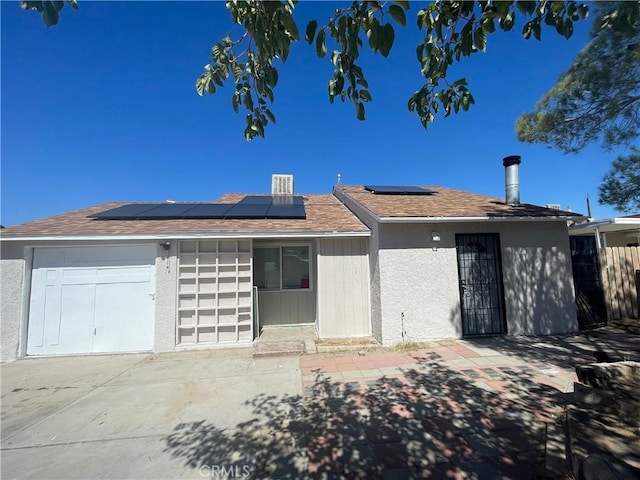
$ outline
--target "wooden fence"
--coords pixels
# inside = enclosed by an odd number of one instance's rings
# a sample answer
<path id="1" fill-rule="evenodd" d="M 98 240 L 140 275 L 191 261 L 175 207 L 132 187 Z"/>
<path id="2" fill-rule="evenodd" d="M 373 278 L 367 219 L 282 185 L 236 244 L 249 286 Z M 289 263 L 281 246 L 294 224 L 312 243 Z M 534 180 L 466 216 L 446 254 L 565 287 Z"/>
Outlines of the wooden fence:
<path id="1" fill-rule="evenodd" d="M 605 247 L 600 250 L 600 260 L 602 281 L 608 320 L 617 320 L 629 318 L 639 318 L 639 308 L 638 303 L 640 284 L 640 247 Z"/>

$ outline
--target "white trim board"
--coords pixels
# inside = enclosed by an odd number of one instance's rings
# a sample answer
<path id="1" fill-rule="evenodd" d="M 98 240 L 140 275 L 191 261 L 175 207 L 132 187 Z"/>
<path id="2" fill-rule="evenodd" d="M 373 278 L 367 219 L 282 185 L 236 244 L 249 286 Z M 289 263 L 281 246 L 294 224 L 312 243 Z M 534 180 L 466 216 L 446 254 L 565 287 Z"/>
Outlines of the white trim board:
<path id="1" fill-rule="evenodd" d="M 76 235 L 24 236 L 19 236 L 4 238 L 0 237 L 0 241 L 113 241 L 154 240 L 152 241 L 163 240 L 236 239 L 306 239 L 336 237 L 371 237 L 371 231 L 365 232 L 328 232 L 306 233 L 242 233 L 214 234 L 169 234 L 147 235 Z"/>

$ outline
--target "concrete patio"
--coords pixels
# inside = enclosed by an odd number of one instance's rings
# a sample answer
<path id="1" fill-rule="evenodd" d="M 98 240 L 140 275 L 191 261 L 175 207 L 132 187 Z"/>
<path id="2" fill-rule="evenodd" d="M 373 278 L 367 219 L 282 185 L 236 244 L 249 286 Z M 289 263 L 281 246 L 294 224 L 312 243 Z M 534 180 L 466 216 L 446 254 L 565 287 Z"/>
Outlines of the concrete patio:
<path id="1" fill-rule="evenodd" d="M 378 349 L 359 352 L 254 359 L 252 348 L 158 354 L 28 359 L 2 366 L 2 478 L 282 478 L 541 478 L 549 466 L 562 476 L 562 458 L 554 458 L 552 438 L 565 401 L 573 386 L 575 364 L 594 362 L 593 351 L 606 351 L 609 355 L 638 360 L 638 337 L 608 329 L 575 336 L 535 338 L 493 338 L 480 340 L 433 343 L 411 351 Z"/>

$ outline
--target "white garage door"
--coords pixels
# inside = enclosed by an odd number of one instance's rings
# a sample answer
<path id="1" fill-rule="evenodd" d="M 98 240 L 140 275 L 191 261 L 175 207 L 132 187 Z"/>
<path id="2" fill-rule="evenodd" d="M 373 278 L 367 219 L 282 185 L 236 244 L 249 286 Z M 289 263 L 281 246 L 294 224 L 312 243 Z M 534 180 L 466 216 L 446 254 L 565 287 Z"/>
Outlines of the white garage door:
<path id="1" fill-rule="evenodd" d="M 27 346 L 27 355 L 113 352 L 153 350 L 153 341 L 156 246 L 152 245 L 46 248 L 36 248 L 34 252 Z"/>

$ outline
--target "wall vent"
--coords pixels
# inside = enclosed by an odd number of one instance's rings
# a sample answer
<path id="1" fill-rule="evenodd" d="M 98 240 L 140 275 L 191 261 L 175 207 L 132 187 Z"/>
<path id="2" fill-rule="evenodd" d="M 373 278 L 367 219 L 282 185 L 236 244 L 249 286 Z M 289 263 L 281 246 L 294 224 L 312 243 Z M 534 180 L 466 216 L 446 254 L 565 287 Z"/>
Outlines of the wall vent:
<path id="1" fill-rule="evenodd" d="M 276 195 L 280 194 L 285 195 L 292 195 L 294 192 L 294 184 L 293 175 L 277 174 L 272 174 L 272 184 L 271 193 Z"/>
<path id="2" fill-rule="evenodd" d="M 546 204 L 545 207 L 550 209 L 559 210 L 561 209 L 561 205 L 559 204 Z"/>

